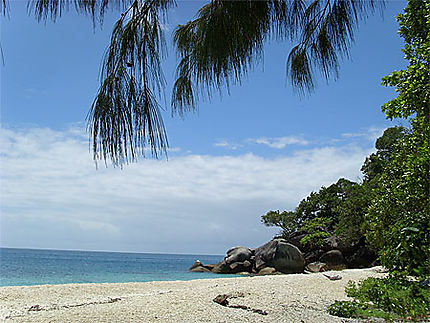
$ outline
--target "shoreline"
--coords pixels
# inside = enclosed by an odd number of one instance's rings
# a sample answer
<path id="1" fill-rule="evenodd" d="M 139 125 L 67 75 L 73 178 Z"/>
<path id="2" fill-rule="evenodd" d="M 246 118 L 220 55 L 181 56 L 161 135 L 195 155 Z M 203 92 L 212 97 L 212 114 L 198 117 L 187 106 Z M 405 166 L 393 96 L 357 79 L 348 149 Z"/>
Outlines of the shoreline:
<path id="1" fill-rule="evenodd" d="M 298 274 L 285 274 L 263 275 L 259 275 L 255 274 L 253 275 L 231 274 L 210 274 L 218 277 L 210 278 L 200 278 L 184 280 L 164 280 L 142 281 L 118 282 L 96 282 L 74 283 L 43 284 L 27 285 L 14 285 L 0 286 L 0 296 L 2 289 L 17 288 L 30 288 L 39 287 L 74 286 L 74 287 L 83 285 L 89 287 L 95 285 L 110 285 L 114 286 L 119 285 L 140 284 L 163 283 L 178 283 L 198 281 L 203 281 L 210 280 L 208 281 L 217 280 L 234 279 L 238 278 L 261 277 L 270 276 L 303 275 L 314 274 L 312 273 L 302 273 Z M 332 273 L 337 272 L 335 273 L 343 272 L 341 271 L 331 271 Z M 355 268 L 350 270 L 356 270 Z M 324 273 L 329 273 L 328 271 Z"/>
<path id="2" fill-rule="evenodd" d="M 0 319 L 9 322 L 63 322 L 67 321 L 80 322 L 96 321 L 123 322 L 298 322 L 345 322 L 347 319 L 330 316 L 326 312 L 326 308 L 335 300 L 347 300 L 344 289 L 349 280 L 357 281 L 370 277 L 383 277 L 384 274 L 377 272 L 378 267 L 364 269 L 348 269 L 341 271 L 326 272 L 326 274 L 341 275 L 341 280 L 331 281 L 321 273 L 256 276 L 250 277 L 197 279 L 186 281 L 166 281 L 115 283 L 97 283 L 21 286 L 10 286 L 0 287 Z M 219 305 L 213 301 L 214 297 L 227 293 L 230 305 L 236 305 L 266 312 L 267 316 L 241 308 L 232 308 Z"/>
<path id="3" fill-rule="evenodd" d="M 236 274 L 221 274 L 209 273 L 211 276 L 217 276 L 212 278 L 210 277 L 201 278 L 170 280 L 157 280 L 139 281 L 117 282 L 82 282 L 60 283 L 53 283 L 25 285 L 0 285 L 0 290 L 3 288 L 38 287 L 47 286 L 55 286 L 76 285 L 102 285 L 109 284 L 113 285 L 120 284 L 148 283 L 159 282 L 184 282 L 198 280 L 202 280 L 225 279 L 232 279 L 244 277 L 248 277 L 259 276 L 255 274 L 254 275 Z M 193 273 L 198 275 L 202 273 L 200 273 Z"/>

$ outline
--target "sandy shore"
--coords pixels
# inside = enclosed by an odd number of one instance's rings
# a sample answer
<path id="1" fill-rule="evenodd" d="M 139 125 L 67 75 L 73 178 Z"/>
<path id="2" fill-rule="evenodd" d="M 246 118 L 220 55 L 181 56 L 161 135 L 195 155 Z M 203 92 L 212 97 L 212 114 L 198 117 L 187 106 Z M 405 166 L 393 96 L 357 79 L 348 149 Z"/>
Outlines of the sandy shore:
<path id="1" fill-rule="evenodd" d="M 382 276 L 375 267 L 370 269 L 352 269 L 339 272 L 329 272 L 325 274 L 338 274 L 343 278 L 332 282 L 321 273 L 211 279 L 187 281 L 106 284 L 83 284 L 49 285 L 17 287 L 0 287 L 0 319 L 15 322 L 219 322 L 340 322 L 351 321 L 327 315 L 325 308 L 335 300 L 347 299 L 343 289 L 349 280 L 358 281 L 371 276 Z M 230 305 L 241 305 L 254 309 L 265 311 L 267 316 L 241 308 L 228 308 L 212 301 L 218 294 L 228 294 Z"/>

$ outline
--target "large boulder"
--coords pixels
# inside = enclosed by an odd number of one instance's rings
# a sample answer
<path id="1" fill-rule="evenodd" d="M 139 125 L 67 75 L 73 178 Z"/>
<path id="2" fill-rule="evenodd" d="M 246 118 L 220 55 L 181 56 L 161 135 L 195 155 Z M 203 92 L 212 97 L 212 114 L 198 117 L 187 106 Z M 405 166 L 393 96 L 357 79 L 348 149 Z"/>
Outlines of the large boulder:
<path id="1" fill-rule="evenodd" d="M 315 249 L 304 254 L 305 262 L 307 264 L 314 262 L 317 262 L 320 258 L 325 252 L 324 250 L 320 249 Z"/>
<path id="2" fill-rule="evenodd" d="M 258 273 L 258 275 L 272 275 L 277 273 L 275 268 L 271 267 L 264 267 L 266 268 L 262 268 Z"/>
<path id="3" fill-rule="evenodd" d="M 292 244 L 297 247 L 304 253 L 310 252 L 312 248 L 308 245 L 303 244 L 302 245 L 301 240 L 308 235 L 307 231 L 298 231 L 290 234 L 287 241 L 288 243 Z"/>
<path id="4" fill-rule="evenodd" d="M 203 264 L 200 260 L 196 260 L 193 265 L 189 268 L 190 271 L 195 268 L 200 267 L 198 266 L 203 266 Z"/>
<path id="5" fill-rule="evenodd" d="M 349 267 L 356 268 L 364 268 L 372 266 L 373 262 L 377 259 L 377 254 L 366 246 L 360 246 L 353 254 L 349 256 L 345 256 L 347 262 Z"/>
<path id="6" fill-rule="evenodd" d="M 346 247 L 345 245 L 340 238 L 335 235 L 333 235 L 325 239 L 324 240 L 324 246 L 328 252 L 328 250 L 330 250 L 337 249 L 342 251 L 342 252 L 344 251 Z"/>
<path id="7" fill-rule="evenodd" d="M 240 246 L 231 248 L 227 251 L 226 255 L 223 260 L 216 264 L 212 269 L 212 273 L 220 273 L 231 274 L 241 272 L 252 272 L 254 258 L 252 250 L 248 248 Z"/>
<path id="8" fill-rule="evenodd" d="M 255 249 L 255 265 L 257 272 L 266 267 L 273 267 L 278 271 L 284 273 L 298 273 L 303 272 L 305 263 L 302 252 L 295 246 L 282 239 L 275 239 Z"/>
<path id="9" fill-rule="evenodd" d="M 211 271 L 212 271 L 212 270 L 215 266 L 215 264 L 206 264 L 208 265 L 204 265 L 202 266 Z"/>
<path id="10" fill-rule="evenodd" d="M 240 262 L 249 261 L 253 255 L 253 253 L 251 249 L 245 247 L 239 246 L 231 248 L 227 251 L 226 256 L 224 259 L 227 264 L 231 264 L 236 262 Z"/>
<path id="11" fill-rule="evenodd" d="M 215 273 L 219 273 L 226 274 L 231 273 L 231 269 L 229 265 L 230 264 L 227 264 L 225 260 L 223 260 L 213 266 L 212 272 Z"/>
<path id="12" fill-rule="evenodd" d="M 215 266 L 213 265 L 204 265 L 200 260 L 196 260 L 196 261 L 189 269 L 189 271 L 194 272 L 211 272 L 212 268 Z"/>
<path id="13" fill-rule="evenodd" d="M 344 256 L 349 255 L 353 253 L 362 245 L 364 245 L 364 238 L 359 240 L 354 243 L 347 243 L 339 237 L 334 234 L 324 240 L 324 244 L 323 249 L 325 249 L 325 251 L 334 250 L 340 250 Z"/>
<path id="14" fill-rule="evenodd" d="M 250 261 L 246 260 L 243 262 L 236 262 L 229 264 L 230 270 L 231 273 L 248 272 L 252 272 L 252 264 Z"/>
<path id="15" fill-rule="evenodd" d="M 306 271 L 307 270 L 310 272 L 314 272 L 312 273 L 318 272 L 322 272 L 327 270 L 327 264 L 320 262 L 311 262 L 313 263 L 309 263 L 306 267 Z"/>
<path id="16" fill-rule="evenodd" d="M 320 262 L 325 263 L 327 266 L 326 270 L 341 270 L 347 268 L 346 261 L 341 251 L 339 250 L 330 250 L 322 255 L 320 258 Z"/>
<path id="17" fill-rule="evenodd" d="M 194 272 L 210 272 L 212 271 L 208 269 L 203 266 L 196 266 L 198 267 L 190 268 L 189 271 Z"/>

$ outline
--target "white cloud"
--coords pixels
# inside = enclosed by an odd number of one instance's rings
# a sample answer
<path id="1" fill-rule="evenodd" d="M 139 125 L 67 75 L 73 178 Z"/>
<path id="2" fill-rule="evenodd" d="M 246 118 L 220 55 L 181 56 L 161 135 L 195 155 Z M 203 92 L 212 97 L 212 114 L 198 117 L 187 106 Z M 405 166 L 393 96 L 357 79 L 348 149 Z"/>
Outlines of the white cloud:
<path id="1" fill-rule="evenodd" d="M 250 153 L 238 156 L 218 156 L 202 155 L 170 156 L 169 161 L 145 159 L 120 169 L 100 167 L 96 170 L 89 151 L 87 138 L 74 129 L 64 132 L 35 128 L 21 131 L 1 128 L 0 142 L 1 170 L 1 245 L 17 247 L 118 250 L 157 252 L 222 253 L 233 245 L 243 245 L 255 247 L 269 240 L 277 230 L 266 228 L 260 223 L 260 216 L 271 209 L 291 209 L 312 191 L 335 182 L 340 176 L 353 180 L 357 179 L 362 161 L 371 152 L 357 146 L 331 147 L 298 150 L 291 157 L 265 158 Z"/>
<path id="2" fill-rule="evenodd" d="M 308 141 L 298 137 L 290 136 L 283 137 L 279 137 L 269 138 L 264 137 L 258 138 L 250 138 L 243 141 L 244 143 L 249 144 L 262 144 L 267 146 L 271 148 L 279 149 L 283 149 L 288 145 L 308 145 L 309 143 Z M 233 143 L 226 140 L 222 140 L 215 143 L 214 144 L 215 147 L 222 147 L 231 150 L 235 150 L 244 147 L 244 144 Z"/>
<path id="3" fill-rule="evenodd" d="M 356 137 L 360 138 L 364 138 L 372 142 L 374 142 L 378 137 L 382 136 L 383 133 L 386 128 L 387 127 L 381 128 L 383 127 L 371 127 L 367 129 L 366 129 L 361 132 L 357 133 L 344 133 L 343 132 L 342 137 L 347 138 L 356 138 Z"/>
<path id="4" fill-rule="evenodd" d="M 225 140 L 223 140 L 215 143 L 214 144 L 215 147 L 222 147 L 231 150 L 235 150 L 239 148 L 243 147 L 243 145 L 229 142 Z"/>
<path id="5" fill-rule="evenodd" d="M 297 137 L 291 136 L 287 136 L 285 137 L 265 138 L 265 137 L 253 139 L 248 139 L 248 141 L 253 143 L 266 145 L 272 148 L 279 149 L 283 149 L 288 145 L 308 145 L 309 143 L 308 141 Z"/>

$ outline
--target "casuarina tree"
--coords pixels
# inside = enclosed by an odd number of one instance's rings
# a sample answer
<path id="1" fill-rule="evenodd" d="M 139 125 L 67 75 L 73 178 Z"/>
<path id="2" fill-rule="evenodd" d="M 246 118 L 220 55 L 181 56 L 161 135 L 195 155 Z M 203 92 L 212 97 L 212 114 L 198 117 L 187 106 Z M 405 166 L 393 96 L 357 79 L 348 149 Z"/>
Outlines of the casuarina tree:
<path id="1" fill-rule="evenodd" d="M 299 0 L 235 1 L 213 0 L 205 5 L 198 11 L 195 19 L 177 27 L 174 32 L 174 41 L 179 57 L 171 102 L 172 111 L 181 115 L 187 111 L 196 109 L 199 99 L 210 98 L 214 91 L 226 90 L 232 84 L 239 83 L 251 68 L 261 60 L 264 44 L 268 41 L 290 41 L 291 48 L 286 50 L 286 71 L 293 86 L 300 91 L 310 91 L 315 85 L 316 76 L 320 74 L 325 78 L 337 77 L 340 57 L 347 56 L 359 21 L 374 11 L 376 7 L 381 7 L 382 1 L 362 0 Z M 160 100 L 166 84 L 162 69 L 162 60 L 165 53 L 164 24 L 171 8 L 182 3 L 171 0 L 28 0 L 28 11 L 41 21 L 56 20 L 70 9 L 92 18 L 94 25 L 102 23 L 106 12 L 110 10 L 116 10 L 122 13 L 114 25 L 109 45 L 102 63 L 100 86 L 90 110 L 88 120 L 88 127 L 91 135 L 94 159 L 110 159 L 115 165 L 132 161 L 148 147 L 155 157 L 166 151 L 168 144 L 166 132 L 160 111 Z M 0 0 L 3 14 L 8 15 L 8 0 Z"/>

